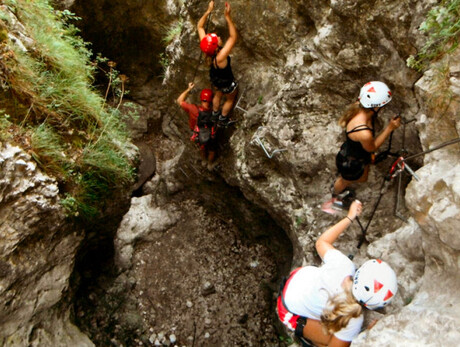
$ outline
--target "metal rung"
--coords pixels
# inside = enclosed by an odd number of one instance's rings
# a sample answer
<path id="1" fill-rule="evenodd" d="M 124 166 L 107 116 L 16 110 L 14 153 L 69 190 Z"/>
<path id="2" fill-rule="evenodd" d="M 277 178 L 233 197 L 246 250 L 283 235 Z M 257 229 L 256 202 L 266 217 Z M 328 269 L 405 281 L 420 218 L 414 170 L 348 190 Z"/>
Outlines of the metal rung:
<path id="1" fill-rule="evenodd" d="M 260 137 L 256 135 L 255 134 L 255 140 L 260 146 L 263 150 L 267 156 L 267 157 L 271 159 L 276 153 L 287 151 L 287 149 L 286 148 L 276 149 L 270 154 L 264 145 Z M 257 134 L 258 131 L 264 128 L 265 127 L 261 126 L 257 129 L 256 134 Z"/>
<path id="2" fill-rule="evenodd" d="M 241 94 L 241 95 L 238 100 L 234 108 L 237 109 L 238 109 L 244 112 L 244 113 L 248 113 L 248 111 L 241 107 L 239 105 L 240 102 L 243 97 L 245 90 L 246 89 L 244 89 Z"/>

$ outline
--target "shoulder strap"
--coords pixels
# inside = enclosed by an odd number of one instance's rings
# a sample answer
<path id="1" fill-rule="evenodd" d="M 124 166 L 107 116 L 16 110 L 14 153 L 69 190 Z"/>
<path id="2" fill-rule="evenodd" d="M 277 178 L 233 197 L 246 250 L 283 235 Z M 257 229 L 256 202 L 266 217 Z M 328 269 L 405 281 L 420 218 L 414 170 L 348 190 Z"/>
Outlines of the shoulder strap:
<path id="1" fill-rule="evenodd" d="M 351 133 L 367 130 L 371 131 L 373 134 L 373 129 L 369 127 L 365 124 L 362 124 L 355 127 L 351 130 L 346 132 L 347 135 Z M 365 128 L 362 128 L 363 127 Z"/>
<path id="2" fill-rule="evenodd" d="M 215 69 L 223 70 L 224 69 L 231 63 L 231 59 L 229 55 L 227 57 L 227 63 L 226 67 L 222 68 L 219 67 L 217 63 L 217 54 L 213 56 L 212 64 Z"/>

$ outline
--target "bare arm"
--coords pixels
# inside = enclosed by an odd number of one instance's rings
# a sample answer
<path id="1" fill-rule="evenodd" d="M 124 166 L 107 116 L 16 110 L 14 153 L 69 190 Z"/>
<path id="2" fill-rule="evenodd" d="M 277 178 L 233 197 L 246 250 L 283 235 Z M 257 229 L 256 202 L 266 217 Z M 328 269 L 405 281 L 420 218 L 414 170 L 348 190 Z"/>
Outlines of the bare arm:
<path id="1" fill-rule="evenodd" d="M 320 236 L 316 242 L 315 246 L 318 253 L 322 259 L 323 259 L 327 251 L 334 248 L 333 244 L 336 240 L 348 227 L 356 217 L 360 214 L 362 210 L 362 203 L 356 200 L 351 204 L 347 216 L 333 226 L 328 229 Z"/>
<path id="2" fill-rule="evenodd" d="M 345 341 L 338 339 L 334 334 L 329 342 L 328 347 L 346 347 L 350 346 L 351 342 L 347 341 Z"/>
<path id="3" fill-rule="evenodd" d="M 195 86 L 193 82 L 191 82 L 190 81 L 189 86 L 185 91 L 183 91 L 177 99 L 176 101 L 179 106 L 181 105 L 181 103 L 185 101 L 188 95 L 188 94 L 194 87 Z"/>
<path id="4" fill-rule="evenodd" d="M 303 330 L 303 335 L 311 340 L 316 346 L 321 347 L 348 347 L 350 344 L 350 342 L 344 341 L 339 339 L 333 335 L 325 334 L 322 328 L 321 321 L 309 318 Z"/>
<path id="5" fill-rule="evenodd" d="M 215 1 L 211 0 L 209 4 L 208 3 L 208 8 L 201 18 L 200 19 L 197 25 L 197 28 L 200 40 L 201 41 L 206 34 L 205 29 L 204 29 L 206 21 L 209 15 L 212 11 L 214 7 L 214 2 Z"/>
<path id="6" fill-rule="evenodd" d="M 225 6 L 225 18 L 227 22 L 229 33 L 229 37 L 226 42 L 224 46 L 219 52 L 217 56 L 217 62 L 218 64 L 226 61 L 227 56 L 229 55 L 237 40 L 237 31 L 231 17 L 231 9 L 230 5 L 226 1 Z"/>
<path id="7" fill-rule="evenodd" d="M 359 138 L 358 138 L 362 145 L 364 149 L 368 152 L 374 152 L 379 149 L 386 139 L 395 129 L 399 128 L 401 119 L 398 117 L 392 119 L 386 128 L 374 139 L 370 131 L 363 131 Z"/>

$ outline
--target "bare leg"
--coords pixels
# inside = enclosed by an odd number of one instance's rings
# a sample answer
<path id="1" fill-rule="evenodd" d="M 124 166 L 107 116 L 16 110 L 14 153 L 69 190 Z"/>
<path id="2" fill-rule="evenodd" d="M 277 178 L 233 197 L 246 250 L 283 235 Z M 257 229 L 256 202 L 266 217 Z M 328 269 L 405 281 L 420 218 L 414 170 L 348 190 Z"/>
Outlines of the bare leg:
<path id="1" fill-rule="evenodd" d="M 328 335 L 324 334 L 320 321 L 312 319 L 307 319 L 307 322 L 303 330 L 303 336 L 309 339 L 317 346 L 327 346 L 331 338 L 331 335 Z"/>
<path id="2" fill-rule="evenodd" d="M 207 162 L 207 155 L 206 151 L 207 153 L 205 146 L 201 145 L 200 148 L 200 152 L 202 160 L 202 165 L 205 166 Z"/>
<path id="3" fill-rule="evenodd" d="M 219 110 L 220 106 L 221 99 L 223 94 L 222 92 L 217 90 L 218 91 L 215 91 L 213 99 L 213 111 L 216 112 Z"/>
<path id="4" fill-rule="evenodd" d="M 368 165 L 367 165 L 362 176 L 356 181 L 361 182 L 366 182 L 368 178 L 368 175 L 370 166 Z"/>
<path id="5" fill-rule="evenodd" d="M 338 177 L 334 184 L 334 194 L 339 194 L 347 188 L 353 181 L 349 181 L 342 178 L 342 177 Z"/>
<path id="6" fill-rule="evenodd" d="M 334 184 L 334 192 L 335 194 L 339 194 L 343 191 L 351 184 L 354 182 L 366 182 L 368 178 L 369 169 L 369 165 L 367 165 L 364 170 L 364 172 L 362 176 L 357 180 L 356 181 L 352 181 L 346 180 L 341 177 L 337 178 L 337 179 Z"/>
<path id="7" fill-rule="evenodd" d="M 232 93 L 224 95 L 226 96 L 226 99 L 223 105 L 222 110 L 222 114 L 223 116 L 227 116 L 229 114 L 233 107 L 236 95 L 237 95 L 237 89 L 239 88 L 236 88 Z"/>
<path id="8" fill-rule="evenodd" d="M 213 151 L 208 151 L 208 159 L 207 157 L 208 163 L 212 164 L 214 162 L 215 156 L 215 152 Z"/>

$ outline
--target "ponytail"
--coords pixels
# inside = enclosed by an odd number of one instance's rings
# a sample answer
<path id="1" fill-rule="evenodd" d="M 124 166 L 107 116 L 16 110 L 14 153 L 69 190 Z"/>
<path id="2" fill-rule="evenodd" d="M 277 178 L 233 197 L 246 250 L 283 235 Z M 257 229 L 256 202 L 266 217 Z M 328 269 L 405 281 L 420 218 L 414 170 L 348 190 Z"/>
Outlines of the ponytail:
<path id="1" fill-rule="evenodd" d="M 323 330 L 326 334 L 333 334 L 347 326 L 351 318 L 356 318 L 360 316 L 362 312 L 362 307 L 353 296 L 350 289 L 346 289 L 345 291 L 329 298 L 323 311 L 321 317 L 321 322 Z"/>

